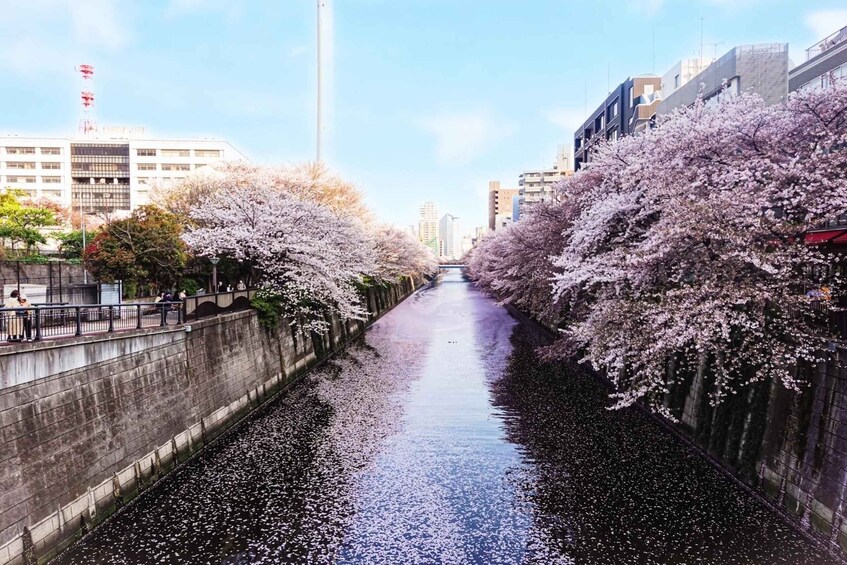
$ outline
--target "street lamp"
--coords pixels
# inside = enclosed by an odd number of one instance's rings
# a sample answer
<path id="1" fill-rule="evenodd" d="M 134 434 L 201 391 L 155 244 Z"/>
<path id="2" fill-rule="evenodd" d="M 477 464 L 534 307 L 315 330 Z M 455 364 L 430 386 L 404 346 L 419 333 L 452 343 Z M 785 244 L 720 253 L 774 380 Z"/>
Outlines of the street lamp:
<path id="1" fill-rule="evenodd" d="M 212 283 L 213 287 L 212 292 L 216 294 L 218 289 L 217 284 L 217 265 L 221 259 L 218 257 L 212 257 L 208 259 L 212 265 L 213 269 L 212 276 Z"/>

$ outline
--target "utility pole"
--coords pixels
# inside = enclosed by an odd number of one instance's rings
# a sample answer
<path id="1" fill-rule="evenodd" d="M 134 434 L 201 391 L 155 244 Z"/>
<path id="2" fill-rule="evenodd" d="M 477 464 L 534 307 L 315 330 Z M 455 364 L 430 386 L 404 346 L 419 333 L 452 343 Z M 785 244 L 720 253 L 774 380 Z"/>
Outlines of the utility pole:
<path id="1" fill-rule="evenodd" d="M 324 6 L 324 0 L 317 0 L 317 92 L 317 139 L 316 156 L 317 162 L 321 162 L 322 136 L 322 64 L 321 41 L 321 21 L 322 9 Z"/>
<path id="2" fill-rule="evenodd" d="M 84 253 L 86 246 L 86 231 L 85 214 L 83 210 L 83 193 L 81 190 L 79 193 L 80 209 L 80 214 L 82 237 L 82 250 L 81 259 L 83 270 L 84 284 L 88 284 L 87 281 L 87 272 L 85 263 L 84 258 Z"/>

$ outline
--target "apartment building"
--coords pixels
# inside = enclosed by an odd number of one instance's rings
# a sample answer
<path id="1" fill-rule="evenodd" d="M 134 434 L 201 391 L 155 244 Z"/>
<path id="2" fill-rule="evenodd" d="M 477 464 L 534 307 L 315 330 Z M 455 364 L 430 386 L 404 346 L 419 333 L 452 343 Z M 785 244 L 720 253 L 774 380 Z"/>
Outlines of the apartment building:
<path id="1" fill-rule="evenodd" d="M 440 256 L 447 259 L 458 259 L 463 255 L 462 250 L 462 237 L 460 233 L 460 229 L 459 218 L 451 214 L 445 214 L 439 222 Z"/>
<path id="2" fill-rule="evenodd" d="M 0 138 L 0 187 L 19 189 L 30 196 L 49 198 L 65 206 L 72 206 L 88 214 L 128 212 L 149 202 L 149 189 L 156 184 L 166 184 L 184 179 L 190 172 L 223 160 L 231 161 L 246 160 L 245 156 L 228 142 L 209 139 L 163 139 L 116 137 L 38 137 L 4 136 Z"/>
<path id="3" fill-rule="evenodd" d="M 513 199 L 518 196 L 518 189 L 514 189 L 502 188 L 500 181 L 489 181 L 489 230 L 494 231 L 501 229 L 512 222 Z"/>
<path id="4" fill-rule="evenodd" d="M 697 75 L 710 65 L 713 61 L 712 59 L 706 60 L 699 58 L 687 58 L 681 60 L 672 66 L 662 77 L 661 92 L 662 98 L 666 98 L 684 85 L 688 83 Z"/>
<path id="5" fill-rule="evenodd" d="M 534 203 L 552 201 L 554 193 L 554 186 L 563 179 L 573 174 L 569 149 L 563 144 L 559 149 L 553 167 L 546 169 L 525 171 L 519 175 L 518 197 L 514 199 L 512 216 L 513 221 L 519 221 L 521 212 Z"/>
<path id="6" fill-rule="evenodd" d="M 593 111 L 585 122 L 574 134 L 574 166 L 577 170 L 590 161 L 592 151 L 596 143 L 603 140 L 612 141 L 629 134 L 646 125 L 653 117 L 659 102 L 662 80 L 659 76 L 645 75 L 628 78 L 613 89 L 604 102 Z"/>
<path id="7" fill-rule="evenodd" d="M 788 93 L 788 71 L 789 67 L 788 48 L 787 43 L 774 43 L 737 46 L 709 65 L 688 82 L 670 93 L 664 93 L 656 111 L 657 116 L 665 115 L 677 108 L 693 105 L 700 95 L 707 102 L 715 97 L 736 95 L 742 92 L 753 92 L 761 96 L 766 104 L 775 104 L 785 101 Z"/>
<path id="8" fill-rule="evenodd" d="M 806 50 L 804 62 L 791 69 L 788 76 L 788 92 L 816 88 L 825 88 L 835 79 L 847 80 L 847 25 L 820 41 L 813 46 Z"/>
<path id="9" fill-rule="evenodd" d="M 438 212 L 436 204 L 430 201 L 422 204 L 419 209 L 418 234 L 418 240 L 431 250 L 432 253 L 438 258 L 441 254 L 439 235 L 439 229 Z"/>

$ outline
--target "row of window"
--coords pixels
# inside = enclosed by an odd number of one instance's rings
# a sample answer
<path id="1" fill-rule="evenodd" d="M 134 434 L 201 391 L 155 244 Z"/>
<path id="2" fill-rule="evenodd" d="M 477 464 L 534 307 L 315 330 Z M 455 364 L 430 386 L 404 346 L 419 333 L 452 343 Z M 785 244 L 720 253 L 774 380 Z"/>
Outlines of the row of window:
<path id="1" fill-rule="evenodd" d="M 12 183 L 29 184 L 36 182 L 36 176 L 6 176 L 6 182 Z M 42 176 L 41 179 L 42 183 L 51 184 L 57 184 L 62 182 L 62 176 Z"/>
<path id="2" fill-rule="evenodd" d="M 137 156 L 155 157 L 157 154 L 163 157 L 191 157 L 191 150 L 187 149 L 164 149 L 158 150 L 154 148 L 140 148 L 136 150 Z M 194 157 L 212 157 L 217 158 L 221 157 L 221 150 L 213 149 L 194 149 Z"/>
<path id="3" fill-rule="evenodd" d="M 191 165 L 184 163 L 181 164 L 165 163 L 161 165 L 161 171 L 187 171 L 191 170 Z M 137 170 L 142 171 L 153 171 L 158 170 L 158 165 L 155 163 L 137 163 Z M 193 169 L 199 169 L 206 166 L 206 164 L 195 164 Z"/>
<path id="4" fill-rule="evenodd" d="M 21 155 L 32 155 L 36 154 L 36 147 L 6 147 L 6 154 Z M 61 155 L 61 147 L 40 147 L 40 153 L 44 155 Z"/>
<path id="5" fill-rule="evenodd" d="M 167 183 L 167 182 L 184 180 L 186 178 L 183 176 L 179 176 L 175 177 L 162 177 L 158 178 L 144 177 L 138 177 L 137 181 L 139 185 L 149 185 L 151 181 Z"/>
<path id="6" fill-rule="evenodd" d="M 5 163 L 7 169 L 17 169 L 32 170 L 36 168 L 37 162 L 22 162 L 8 161 Z M 61 162 L 41 162 L 41 169 L 52 170 L 57 170 L 61 169 Z"/>

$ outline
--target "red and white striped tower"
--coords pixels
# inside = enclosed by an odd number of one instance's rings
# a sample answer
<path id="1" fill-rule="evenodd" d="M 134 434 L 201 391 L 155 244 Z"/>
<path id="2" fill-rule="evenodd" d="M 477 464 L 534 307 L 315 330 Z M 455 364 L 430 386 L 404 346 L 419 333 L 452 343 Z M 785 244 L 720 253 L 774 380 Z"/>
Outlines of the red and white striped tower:
<path id="1" fill-rule="evenodd" d="M 81 64 L 75 69 L 79 72 L 82 79 L 82 87 L 80 96 L 82 105 L 82 112 L 79 124 L 80 133 L 84 135 L 89 135 L 97 131 L 97 126 L 93 116 L 94 112 L 94 104 L 95 100 L 93 84 L 94 76 L 94 66 L 87 64 Z"/>

